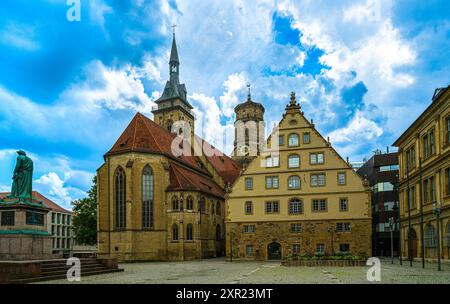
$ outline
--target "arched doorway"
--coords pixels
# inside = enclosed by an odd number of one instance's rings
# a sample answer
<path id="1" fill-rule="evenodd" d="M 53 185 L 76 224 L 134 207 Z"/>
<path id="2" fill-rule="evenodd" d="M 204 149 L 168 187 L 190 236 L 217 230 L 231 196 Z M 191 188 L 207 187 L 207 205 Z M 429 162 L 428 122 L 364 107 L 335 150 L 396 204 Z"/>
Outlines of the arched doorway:
<path id="1" fill-rule="evenodd" d="M 408 257 L 409 259 L 418 257 L 417 256 L 418 242 L 416 231 L 412 228 L 411 228 L 408 233 L 408 238 L 406 242 L 406 252 L 408 253 Z M 411 240 L 411 253 L 409 250 L 409 237 Z"/>
<path id="2" fill-rule="evenodd" d="M 281 260 L 281 245 L 278 243 L 274 242 L 268 245 L 268 260 Z"/>

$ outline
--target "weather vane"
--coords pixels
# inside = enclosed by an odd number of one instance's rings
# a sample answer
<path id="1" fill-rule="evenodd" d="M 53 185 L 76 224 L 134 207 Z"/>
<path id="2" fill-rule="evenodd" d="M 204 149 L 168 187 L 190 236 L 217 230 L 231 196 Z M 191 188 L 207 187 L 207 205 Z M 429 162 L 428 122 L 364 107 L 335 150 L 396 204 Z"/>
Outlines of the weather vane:
<path id="1" fill-rule="evenodd" d="M 246 85 L 248 89 L 248 100 L 251 100 L 251 87 L 250 83 L 246 83 L 248 84 Z"/>
<path id="2" fill-rule="evenodd" d="M 175 35 L 175 29 L 177 26 L 176 22 L 175 24 L 174 22 L 172 26 L 173 30 L 173 34 Z"/>

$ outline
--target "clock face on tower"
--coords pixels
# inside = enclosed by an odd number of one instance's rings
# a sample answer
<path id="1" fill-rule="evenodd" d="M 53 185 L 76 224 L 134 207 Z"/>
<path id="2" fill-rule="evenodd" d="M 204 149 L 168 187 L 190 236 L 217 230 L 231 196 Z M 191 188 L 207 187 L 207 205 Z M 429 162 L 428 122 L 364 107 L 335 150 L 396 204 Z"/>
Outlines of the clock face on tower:
<path id="1" fill-rule="evenodd" d="M 172 72 L 175 73 L 177 72 L 177 67 L 176 66 L 172 66 L 171 69 Z"/>

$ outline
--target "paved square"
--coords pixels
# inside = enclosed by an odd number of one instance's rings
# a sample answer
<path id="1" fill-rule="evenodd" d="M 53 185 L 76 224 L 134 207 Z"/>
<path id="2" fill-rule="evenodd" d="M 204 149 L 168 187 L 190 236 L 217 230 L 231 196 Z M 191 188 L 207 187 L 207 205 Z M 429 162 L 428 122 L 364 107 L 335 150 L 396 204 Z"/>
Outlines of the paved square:
<path id="1" fill-rule="evenodd" d="M 120 264 L 120 268 L 125 268 L 125 272 L 83 277 L 81 283 L 90 284 L 175 284 L 235 284 L 239 283 L 252 284 L 256 283 L 265 284 L 279 284 L 283 283 L 292 284 L 335 284 L 374 283 L 366 281 L 366 274 L 369 267 L 289 267 L 281 266 L 279 262 L 248 262 L 238 261 L 230 263 L 221 258 L 214 259 L 184 262 L 157 262 Z M 412 268 L 404 261 L 401 267 L 397 259 L 392 266 L 389 260 L 382 260 L 381 277 L 381 283 L 427 283 L 431 284 L 440 283 L 450 284 L 450 265 L 444 263 L 442 272 L 436 271 L 436 264 L 427 264 L 425 269 L 421 269 L 421 264 L 416 262 Z M 42 282 L 48 284 L 77 284 L 62 280 Z"/>

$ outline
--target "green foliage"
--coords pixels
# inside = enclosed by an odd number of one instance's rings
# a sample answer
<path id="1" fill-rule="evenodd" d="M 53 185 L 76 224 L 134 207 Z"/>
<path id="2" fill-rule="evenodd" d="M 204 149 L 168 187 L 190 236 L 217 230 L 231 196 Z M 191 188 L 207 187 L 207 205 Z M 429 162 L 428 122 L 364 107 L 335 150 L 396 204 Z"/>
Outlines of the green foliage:
<path id="1" fill-rule="evenodd" d="M 76 200 L 72 202 L 74 215 L 73 220 L 73 229 L 75 242 L 78 244 L 89 245 L 96 245 L 97 241 L 97 178 L 96 175 L 93 179 L 93 184 L 88 192 L 88 197 L 82 199 Z"/>

